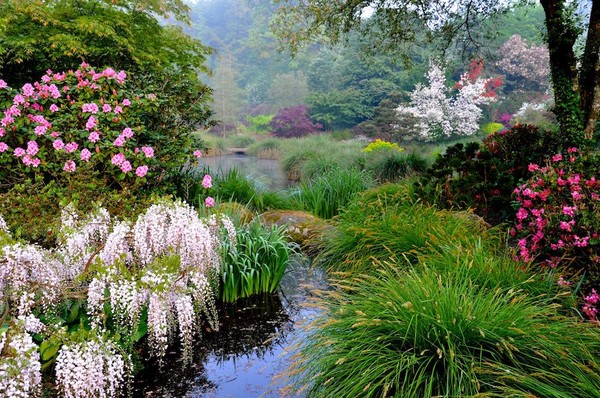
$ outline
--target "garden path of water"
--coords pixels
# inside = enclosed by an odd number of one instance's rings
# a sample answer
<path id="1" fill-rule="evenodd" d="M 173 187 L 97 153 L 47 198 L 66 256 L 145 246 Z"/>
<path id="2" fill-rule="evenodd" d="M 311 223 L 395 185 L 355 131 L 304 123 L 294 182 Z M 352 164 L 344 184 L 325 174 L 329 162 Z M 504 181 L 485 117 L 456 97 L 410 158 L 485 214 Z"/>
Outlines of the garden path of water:
<path id="1" fill-rule="evenodd" d="M 226 173 L 233 168 L 240 170 L 241 174 L 247 177 L 259 187 L 271 190 L 275 190 L 288 188 L 290 184 L 285 174 L 281 168 L 278 160 L 272 159 L 266 159 L 240 154 L 225 155 L 210 157 L 205 157 L 200 160 L 200 166 L 208 166 L 211 172 L 220 175 Z"/>
<path id="2" fill-rule="evenodd" d="M 287 369 L 292 353 L 292 346 L 296 341 L 306 338 L 306 332 L 296 326 L 300 323 L 318 316 L 318 311 L 306 305 L 312 290 L 328 288 L 324 272 L 318 269 L 311 268 L 307 259 L 295 258 L 290 264 L 281 284 L 281 292 L 263 299 L 244 300 L 220 309 L 220 332 L 204 332 L 201 343 L 196 347 L 196 360 L 194 365 L 185 369 L 178 363 L 170 363 L 163 372 L 143 376 L 144 380 L 142 385 L 138 385 L 135 392 L 135 397 L 186 398 L 272 398 L 281 397 L 287 380 L 274 377 Z"/>

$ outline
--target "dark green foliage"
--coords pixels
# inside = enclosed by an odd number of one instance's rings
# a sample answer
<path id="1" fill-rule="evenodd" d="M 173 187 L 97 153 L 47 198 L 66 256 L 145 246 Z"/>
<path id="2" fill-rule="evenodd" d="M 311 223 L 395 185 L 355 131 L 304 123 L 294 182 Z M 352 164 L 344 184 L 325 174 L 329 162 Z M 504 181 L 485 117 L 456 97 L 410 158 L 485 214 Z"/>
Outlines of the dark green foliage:
<path id="1" fill-rule="evenodd" d="M 55 245 L 60 226 L 61 208 L 72 202 L 82 213 L 90 211 L 100 204 L 116 217 L 122 219 L 133 219 L 152 202 L 151 195 L 138 191 L 134 192 L 127 189 L 116 191 L 109 189 L 97 176 L 81 174 L 66 176 L 61 180 L 45 183 L 41 181 L 27 181 L 14 187 L 8 192 L 0 195 L 0 214 L 6 222 L 13 237 L 49 248 Z"/>
<path id="2" fill-rule="evenodd" d="M 466 144 L 457 144 L 447 148 L 445 154 L 439 156 L 421 181 L 418 189 L 421 196 L 430 202 L 446 208 L 464 209 L 471 208 L 490 223 L 496 224 L 514 219 L 514 211 L 511 204 L 511 195 L 518 182 L 529 177 L 528 164 L 544 164 L 545 159 L 556 152 L 560 145 L 560 138 L 557 134 L 541 131 L 530 125 L 516 125 L 511 129 L 494 133 L 487 137 L 482 144 L 474 142 Z"/>
<path id="3" fill-rule="evenodd" d="M 334 168 L 313 180 L 307 182 L 303 182 L 299 188 L 293 195 L 302 208 L 321 218 L 328 219 L 333 217 L 339 213 L 358 193 L 364 191 L 368 186 L 362 173 L 351 169 L 347 170 Z"/>
<path id="4" fill-rule="evenodd" d="M 223 255 L 223 266 L 221 270 L 221 278 L 220 299 L 225 302 L 233 302 L 238 299 L 258 294 L 271 293 L 276 291 L 285 272 L 289 260 L 290 250 L 284 236 L 283 229 L 275 227 L 267 228 L 258 223 L 252 223 L 237 231 L 237 241 L 233 243 L 227 240 L 222 249 Z"/>

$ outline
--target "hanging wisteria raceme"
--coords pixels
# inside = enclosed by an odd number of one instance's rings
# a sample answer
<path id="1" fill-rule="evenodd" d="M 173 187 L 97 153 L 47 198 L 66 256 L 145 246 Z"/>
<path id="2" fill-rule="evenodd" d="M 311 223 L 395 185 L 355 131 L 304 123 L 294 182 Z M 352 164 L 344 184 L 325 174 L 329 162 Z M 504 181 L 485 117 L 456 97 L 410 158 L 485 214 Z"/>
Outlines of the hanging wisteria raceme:
<path id="1" fill-rule="evenodd" d="M 0 299 L 10 303 L 11 314 L 31 333 L 51 333 L 55 325 L 44 325 L 34 314 L 34 308 L 46 309 L 71 293 L 80 298 L 83 290 L 87 301 L 85 308 L 92 330 L 99 336 L 87 342 L 63 340 L 56 362 L 56 376 L 60 394 L 65 397 L 112 397 L 116 395 L 126 374 L 125 362 L 110 339 L 111 327 L 119 327 L 121 339 L 137 335 L 142 310 L 147 309 L 148 343 L 151 351 L 161 362 L 173 337 L 178 337 L 182 344 L 184 360 L 189 361 L 192 356 L 192 344 L 199 330 L 200 316 L 204 317 L 213 329 L 219 329 L 212 280 L 220 270 L 219 250 L 223 238 L 235 242 L 236 232 L 233 223 L 226 217 L 201 219 L 192 208 L 181 203 L 165 202 L 151 206 L 134 224 L 113 220 L 105 209 L 98 209 L 80 218 L 74 208 L 68 206 L 62 214 L 62 225 L 57 250 L 44 250 L 34 245 L 8 244 L 0 249 Z M 0 220 L 0 230 L 5 230 L 4 223 Z"/>
<path id="2" fill-rule="evenodd" d="M 15 326 L 5 332 L 0 332 L 0 370 L 0 396 L 7 398 L 28 398 L 41 396 L 41 371 L 40 356 L 37 349 L 37 345 L 33 341 L 32 337 L 27 332 L 23 323 L 18 322 Z"/>
<path id="3" fill-rule="evenodd" d="M 86 342 L 65 344 L 60 348 L 56 363 L 56 384 L 63 398 L 112 398 L 117 397 L 123 385 L 126 372 L 125 362 L 112 343 L 108 342 L 91 340 Z"/>

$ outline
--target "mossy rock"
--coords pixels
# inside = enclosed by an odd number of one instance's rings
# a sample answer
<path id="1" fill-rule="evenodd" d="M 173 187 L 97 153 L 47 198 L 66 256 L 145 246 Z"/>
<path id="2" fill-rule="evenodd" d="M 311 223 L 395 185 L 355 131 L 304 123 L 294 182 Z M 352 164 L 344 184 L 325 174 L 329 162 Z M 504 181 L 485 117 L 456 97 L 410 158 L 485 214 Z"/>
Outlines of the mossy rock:
<path id="1" fill-rule="evenodd" d="M 455 218 L 466 222 L 471 225 L 473 225 L 476 229 L 480 231 L 484 231 L 490 229 L 491 225 L 484 220 L 483 218 L 472 212 L 468 211 L 456 211 L 451 213 Z"/>
<path id="2" fill-rule="evenodd" d="M 326 221 L 307 212 L 290 210 L 272 210 L 261 214 L 259 218 L 263 224 L 268 225 L 285 226 L 287 239 L 298 244 L 308 252 L 314 251 L 318 244 L 318 238 L 327 230 L 333 228 Z"/>
<path id="3" fill-rule="evenodd" d="M 239 203 L 231 201 L 226 202 L 222 202 L 215 206 L 215 212 L 218 214 L 224 214 L 230 216 L 233 220 L 238 221 L 241 225 L 246 224 L 250 222 L 254 219 L 254 214 L 245 206 Z"/>

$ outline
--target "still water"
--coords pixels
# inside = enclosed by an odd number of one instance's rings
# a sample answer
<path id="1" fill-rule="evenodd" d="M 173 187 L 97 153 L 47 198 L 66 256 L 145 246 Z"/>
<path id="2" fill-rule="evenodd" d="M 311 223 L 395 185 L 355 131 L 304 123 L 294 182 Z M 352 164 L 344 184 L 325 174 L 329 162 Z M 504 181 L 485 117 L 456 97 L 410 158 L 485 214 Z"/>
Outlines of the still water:
<path id="1" fill-rule="evenodd" d="M 211 172 L 217 174 L 222 174 L 227 173 L 231 168 L 236 168 L 244 175 L 254 182 L 258 187 L 270 190 L 277 190 L 289 187 L 289 183 L 286 176 L 281 168 L 278 160 L 257 158 L 258 157 L 236 154 L 226 155 L 202 158 L 199 163 L 200 167 L 206 166 L 209 167 Z"/>
<path id="2" fill-rule="evenodd" d="M 196 361 L 192 367 L 184 367 L 175 360 L 161 371 L 144 374 L 136 387 L 135 397 L 233 398 L 279 398 L 285 389 L 286 380 L 276 376 L 288 367 L 294 343 L 306 337 L 305 332 L 297 325 L 318 315 L 317 310 L 305 305 L 315 289 L 326 289 L 327 285 L 324 272 L 310 267 L 308 261 L 298 258 L 291 263 L 282 281 L 281 290 L 278 294 L 259 299 L 247 300 L 222 307 L 219 314 L 220 332 L 204 332 L 202 340 L 196 348 Z"/>

